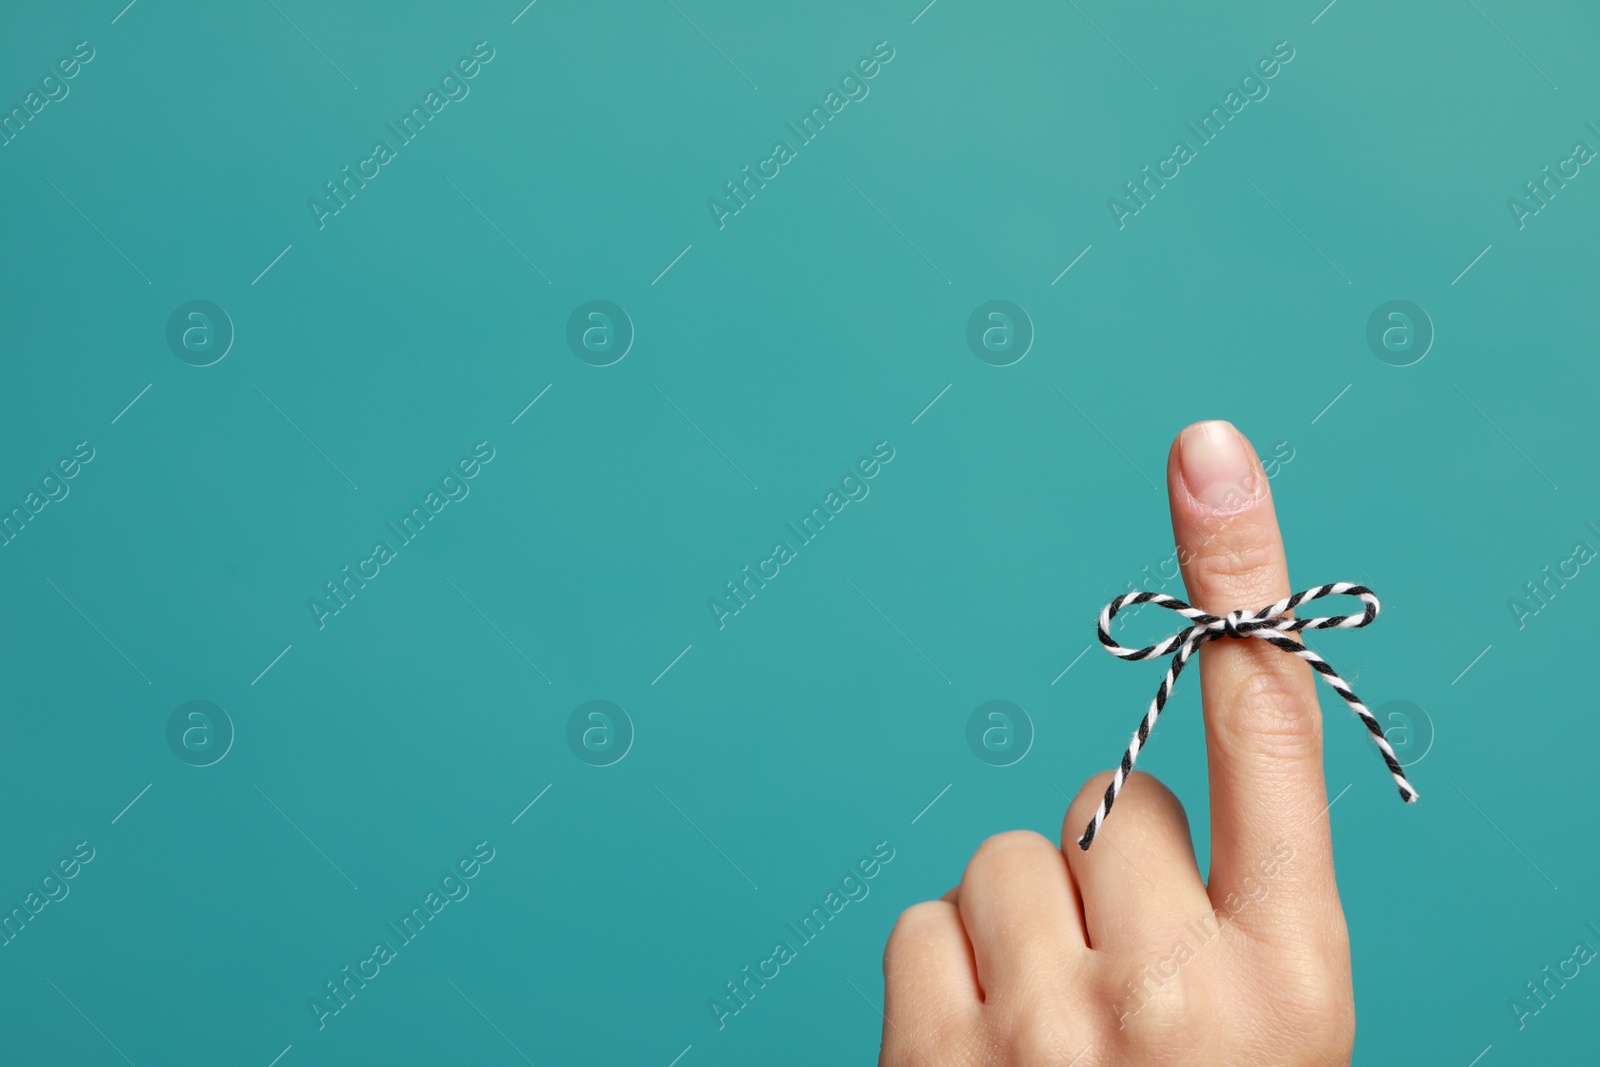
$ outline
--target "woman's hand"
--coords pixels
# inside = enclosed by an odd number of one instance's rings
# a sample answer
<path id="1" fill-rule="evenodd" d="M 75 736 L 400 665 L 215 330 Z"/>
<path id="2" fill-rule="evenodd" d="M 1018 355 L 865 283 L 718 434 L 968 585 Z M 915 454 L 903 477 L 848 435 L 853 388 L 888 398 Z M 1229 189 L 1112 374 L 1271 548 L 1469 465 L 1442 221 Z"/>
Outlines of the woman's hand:
<path id="1" fill-rule="evenodd" d="M 1109 772 L 1090 778 L 1068 809 L 1058 844 L 1028 830 L 1001 834 L 982 843 L 957 886 L 942 899 L 912 906 L 898 919 L 885 952 L 886 1014 L 881 1065 L 1051 1065 L 1055 1067 L 1152 1067 L 1164 1065 L 1328 1067 L 1349 1064 L 1354 1025 L 1348 938 L 1334 877 L 1322 760 L 1321 720 L 1312 672 L 1305 663 L 1257 640 L 1207 642 L 1198 655 L 1211 789 L 1211 877 L 1201 880 L 1184 811 L 1174 795 L 1148 774 L 1133 774 L 1091 850 L 1076 843 L 1110 780 Z M 1168 456 L 1168 487 L 1175 539 L 1189 602 L 1213 614 L 1262 607 L 1291 593 L 1267 477 L 1249 443 L 1227 422 L 1203 422 L 1183 430 Z"/>

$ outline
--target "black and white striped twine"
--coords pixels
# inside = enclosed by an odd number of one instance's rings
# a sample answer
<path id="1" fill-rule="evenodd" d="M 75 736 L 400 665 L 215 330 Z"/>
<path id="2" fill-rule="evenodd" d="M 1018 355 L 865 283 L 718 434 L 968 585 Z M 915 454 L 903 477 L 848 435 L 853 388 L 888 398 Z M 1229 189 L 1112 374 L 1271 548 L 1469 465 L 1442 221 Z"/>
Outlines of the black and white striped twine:
<path id="1" fill-rule="evenodd" d="M 1090 847 L 1125 784 L 1164 707 L 1183 668 L 1201 644 L 1226 637 L 1240 638 L 1257 637 L 1309 663 L 1350 706 L 1368 729 L 1398 787 L 1401 798 L 1408 803 L 1418 799 L 1378 721 L 1347 684 L 1321 656 L 1285 634 L 1309 629 L 1360 628 L 1369 625 L 1380 612 L 1379 600 L 1371 590 L 1355 583 L 1339 582 L 1303 590 L 1253 613 L 1238 610 L 1219 617 L 1195 608 L 1174 597 L 1146 590 L 1118 596 L 1103 609 L 1098 621 L 1099 639 L 1110 653 L 1124 660 L 1149 660 L 1174 651 L 1168 671 L 1128 747 L 1097 810 L 1078 842 L 1082 850 Z M 1172 610 L 1190 620 L 1190 625 L 1155 644 L 1138 650 L 1119 646 L 1110 635 L 1110 621 L 1122 608 L 1150 603 Z M 1362 614 L 1313 618 L 1292 618 L 1287 614 L 1301 604 L 1332 595 L 1356 596 L 1365 604 Z"/>

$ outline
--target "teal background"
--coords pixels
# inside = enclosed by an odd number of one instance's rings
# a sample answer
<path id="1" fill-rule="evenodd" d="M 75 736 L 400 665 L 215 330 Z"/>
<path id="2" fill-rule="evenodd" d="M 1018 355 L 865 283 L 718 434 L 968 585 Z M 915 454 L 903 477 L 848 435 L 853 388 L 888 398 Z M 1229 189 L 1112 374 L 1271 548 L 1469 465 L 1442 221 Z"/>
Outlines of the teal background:
<path id="1" fill-rule="evenodd" d="M 0 500 L 10 509 L 80 440 L 96 457 L 0 556 L 4 616 L 1 901 L 10 909 L 83 839 L 97 856 L 0 956 L 4 1063 L 580 1063 L 871 1063 L 881 1026 L 880 950 L 899 910 L 945 890 L 986 835 L 1021 826 L 1056 835 L 1067 795 L 1118 757 L 1160 674 L 1085 649 L 1101 604 L 1173 552 L 1161 479 L 1169 440 L 1188 421 L 1219 416 L 1294 454 L 1273 480 L 1296 585 L 1367 580 L 1384 599 L 1376 627 L 1314 641 L 1374 707 L 1403 698 L 1424 708 L 1438 738 L 1411 773 L 1424 802 L 1403 809 L 1359 727 L 1327 693 L 1330 811 L 1356 966 L 1359 1063 L 1592 1064 L 1600 980 L 1587 969 L 1521 1030 L 1507 1003 L 1600 923 L 1592 667 L 1599 579 L 1586 568 L 1520 628 L 1507 602 L 1584 542 L 1596 548 L 1594 257 L 1600 178 L 1582 173 L 1520 230 L 1505 203 L 1600 123 L 1599 18 L 1587 4 L 1475 2 L 1194 5 L 824 2 L 778 8 L 713 0 L 425 4 L 118 1 L 11 7 L 0 34 L 0 100 L 8 111 L 80 40 L 97 55 L 0 155 L 5 235 L 0 263 Z M 306 202 L 483 39 L 496 58 L 342 213 L 319 231 Z M 881 440 L 896 456 L 818 540 L 720 631 L 706 605 Z M 1150 205 L 1118 230 L 1106 203 L 1283 39 L 1296 58 Z M 482 439 L 496 459 L 322 631 L 306 604 Z M 496 859 L 322 1031 L 306 1005 L 481 840 Z M 882 40 L 896 58 L 721 231 L 705 204 Z M 896 858 L 721 1031 L 706 1004 L 882 840 Z M 1207 804 L 1197 688 L 1188 681 L 1141 764 L 1177 789 L 1203 837 Z M 597 369 L 567 350 L 567 316 L 591 298 L 626 308 L 638 335 L 625 360 Z M 167 316 L 191 298 L 225 307 L 238 334 L 225 360 L 197 369 L 166 347 Z M 1366 347 L 1367 316 L 1391 298 L 1426 308 L 1438 336 L 1421 363 L 1393 368 Z M 1019 303 L 1037 333 L 1026 359 L 997 369 L 967 349 L 966 318 L 990 298 Z M 1024 760 L 996 769 L 967 749 L 967 717 L 992 698 L 1023 706 L 1037 735 Z M 167 747 L 167 718 L 191 698 L 219 703 L 238 733 L 225 759 L 197 769 Z M 594 768 L 568 750 L 567 717 L 593 698 L 620 704 L 637 734 L 621 762 Z"/>

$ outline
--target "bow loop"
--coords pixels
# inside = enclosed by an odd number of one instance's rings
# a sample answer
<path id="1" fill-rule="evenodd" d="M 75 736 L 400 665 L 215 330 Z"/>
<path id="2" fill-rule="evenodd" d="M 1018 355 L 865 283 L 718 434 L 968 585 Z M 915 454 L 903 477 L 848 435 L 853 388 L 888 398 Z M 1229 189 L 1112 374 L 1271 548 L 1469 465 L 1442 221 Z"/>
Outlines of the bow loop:
<path id="1" fill-rule="evenodd" d="M 1206 642 L 1226 638 L 1258 638 L 1307 662 L 1346 702 L 1366 726 L 1397 785 L 1402 799 L 1409 803 L 1418 798 L 1375 717 L 1325 659 L 1287 634 L 1313 629 L 1353 629 L 1368 626 L 1380 612 L 1379 600 L 1369 588 L 1354 583 L 1338 582 L 1303 590 L 1254 612 L 1238 609 L 1221 616 L 1205 612 L 1167 594 L 1143 591 L 1124 594 L 1111 601 L 1099 615 L 1098 638 L 1112 655 L 1131 661 L 1151 659 L 1173 653 L 1167 674 L 1131 741 L 1096 812 L 1078 843 L 1086 851 L 1104 822 L 1157 721 L 1182 670 L 1198 648 Z M 1110 637 L 1111 620 L 1124 608 L 1148 603 L 1155 604 L 1183 616 L 1190 624 L 1154 644 L 1136 649 L 1120 646 Z M 1364 603 L 1361 614 L 1302 618 L 1291 615 L 1298 606 L 1328 596 L 1354 595 Z"/>

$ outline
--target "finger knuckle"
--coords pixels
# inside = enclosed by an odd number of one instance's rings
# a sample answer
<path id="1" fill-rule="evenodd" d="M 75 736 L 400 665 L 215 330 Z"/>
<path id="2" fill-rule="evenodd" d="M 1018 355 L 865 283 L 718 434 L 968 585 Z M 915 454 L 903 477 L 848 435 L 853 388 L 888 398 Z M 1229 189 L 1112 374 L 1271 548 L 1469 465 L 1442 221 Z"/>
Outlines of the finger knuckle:
<path id="1" fill-rule="evenodd" d="M 1207 1006 L 1202 985 L 1180 967 L 1166 974 L 1148 966 L 1142 967 L 1114 993 L 1119 1006 L 1116 1032 L 1121 1043 L 1129 1050 L 1137 1050 L 1140 1063 L 1155 1067 L 1188 1062 L 1205 1038 Z"/>
<path id="2" fill-rule="evenodd" d="M 926 901 L 909 906 L 901 912 L 892 928 L 885 948 L 884 965 L 886 973 L 920 954 L 923 949 L 932 939 L 935 933 L 951 921 L 950 911 L 954 906 L 941 901 Z"/>
<path id="3" fill-rule="evenodd" d="M 1267 997 L 1280 1032 L 1300 1034 L 1317 1047 L 1331 1049 L 1348 1047 L 1354 1036 L 1354 1009 L 1353 990 L 1348 977 L 1325 968 L 1313 968 L 1302 971 L 1276 974 Z"/>
<path id="4" fill-rule="evenodd" d="M 1252 523 L 1206 538 L 1199 546 L 1191 546 L 1192 556 L 1186 583 L 1204 599 L 1206 609 L 1214 612 L 1257 607 L 1254 601 L 1261 599 L 1263 590 L 1282 565 L 1282 555 L 1273 531 L 1258 529 Z"/>
<path id="5" fill-rule="evenodd" d="M 1065 1012 L 1053 998 L 1035 997 L 1011 1007 L 1005 1015 L 1001 1032 L 992 1043 L 1004 1051 L 1005 1056 L 1000 1062 L 1019 1064 L 1061 1064 L 1071 1062 L 1074 1056 L 1082 1051 L 1082 1042 Z"/>
<path id="6" fill-rule="evenodd" d="M 901 1004 L 892 990 L 888 996 L 889 1003 L 882 1033 L 880 1067 L 928 1067 L 928 1049 L 937 1049 L 943 1058 L 933 1062 L 954 1064 L 971 1062 L 965 1053 L 971 1033 L 955 1023 L 949 1013 L 940 1010 L 932 1003 Z"/>
<path id="7" fill-rule="evenodd" d="M 1308 697 L 1304 665 L 1281 656 L 1278 661 L 1265 662 L 1241 679 L 1239 688 L 1225 714 L 1219 717 L 1223 728 L 1249 738 L 1253 744 L 1279 747 L 1290 752 L 1302 752 L 1315 745 L 1320 739 L 1321 723 L 1314 694 Z"/>
<path id="8" fill-rule="evenodd" d="M 1114 771 L 1101 771 L 1091 776 L 1079 789 L 1069 807 L 1069 817 L 1087 819 L 1093 814 L 1114 778 Z"/>
<path id="9" fill-rule="evenodd" d="M 1187 825 L 1187 818 L 1181 802 L 1171 790 L 1156 777 L 1141 771 L 1133 771 L 1128 775 L 1117 801 L 1118 805 L 1125 809 L 1163 810 L 1172 812 Z M 1114 771 L 1096 773 L 1081 787 L 1068 808 L 1062 834 L 1063 842 L 1074 840 L 1083 828 L 1083 823 L 1093 815 L 1114 778 Z"/>
<path id="10" fill-rule="evenodd" d="M 1046 854 L 1060 855 L 1058 849 L 1040 834 L 1030 830 L 1013 830 L 994 835 L 986 839 L 975 852 L 968 866 L 966 877 L 981 876 L 994 872 L 1003 873 L 1036 866 Z"/>

